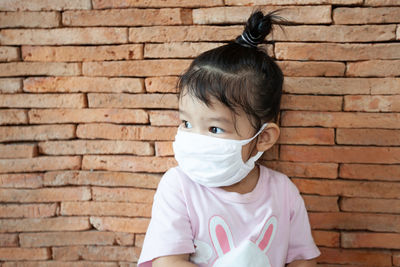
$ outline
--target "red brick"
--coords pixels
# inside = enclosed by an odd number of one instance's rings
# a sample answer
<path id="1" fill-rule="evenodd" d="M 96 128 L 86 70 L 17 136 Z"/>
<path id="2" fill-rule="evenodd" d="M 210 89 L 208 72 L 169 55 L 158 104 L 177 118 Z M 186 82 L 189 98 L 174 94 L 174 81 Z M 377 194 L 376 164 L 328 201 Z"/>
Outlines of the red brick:
<path id="1" fill-rule="evenodd" d="M 145 233 L 147 229 L 150 219 L 144 218 L 131 218 L 109 217 L 90 217 L 90 222 L 97 230 L 102 231 L 115 231 L 127 233 Z"/>
<path id="2" fill-rule="evenodd" d="M 140 76 L 138 77 L 147 76 L 157 76 L 180 75 L 190 64 L 192 60 L 176 59 L 165 59 L 161 60 L 143 60 L 125 61 L 103 62 L 83 62 L 83 74 L 87 76 Z"/>
<path id="3" fill-rule="evenodd" d="M 282 145 L 280 155 L 282 160 L 292 161 L 319 162 L 354 163 L 376 163 L 395 164 L 400 161 L 400 148 L 392 147 L 364 147 L 342 146 L 298 146 Z"/>
<path id="4" fill-rule="evenodd" d="M 5 218 L 34 218 L 51 217 L 56 216 L 56 212 L 58 205 L 54 203 L 52 204 L 30 204 L 20 205 L 12 204 L 0 205 L 0 217 Z"/>
<path id="5" fill-rule="evenodd" d="M 370 96 L 366 95 L 355 95 L 351 96 L 344 96 L 344 111 L 353 111 L 376 112 L 400 112 L 400 95 L 389 96 L 379 95 Z"/>
<path id="6" fill-rule="evenodd" d="M 83 156 L 82 169 L 92 169 L 99 170 L 118 171 L 141 172 L 147 172 L 158 173 L 167 171 L 168 169 L 177 165 L 177 164 L 174 158 L 158 157 L 146 157 L 124 156 L 87 156 Z"/>
<path id="7" fill-rule="evenodd" d="M 75 138 L 75 125 L 63 124 L 65 125 L 50 125 L 28 126 L 6 126 L 0 127 L 0 142 L 9 141 L 17 141 L 40 140 L 68 139 Z"/>
<path id="8" fill-rule="evenodd" d="M 18 78 L 2 78 L 4 79 L 0 79 L 0 93 L 13 93 L 22 92 L 22 79 Z"/>
<path id="9" fill-rule="evenodd" d="M 364 0 L 364 6 L 396 6 L 400 5 L 400 3 L 396 0 Z"/>
<path id="10" fill-rule="evenodd" d="M 116 243 L 117 233 L 107 232 L 91 231 L 69 232 L 65 231 L 65 232 L 26 233 L 19 234 L 21 248 L 22 247 L 43 247 L 58 246 L 81 245 L 112 245 Z"/>
<path id="11" fill-rule="evenodd" d="M 365 266 L 382 267 L 391 266 L 391 253 L 386 252 L 382 251 L 348 250 L 344 249 L 324 248 L 320 248 L 321 255 L 318 259 L 318 263 L 328 263 L 345 264 L 349 264 L 352 266 Z"/>
<path id="12" fill-rule="evenodd" d="M 318 196 L 304 195 L 302 196 L 305 202 L 306 207 L 308 211 L 313 211 L 330 212 L 334 212 L 339 211 L 338 202 L 338 197 L 324 197 Z"/>
<path id="13" fill-rule="evenodd" d="M 393 262 L 394 266 L 400 266 L 400 253 L 394 253 L 393 256 Z"/>
<path id="14" fill-rule="evenodd" d="M 30 158 L 22 159 L 0 159 L 0 173 L 19 172 L 26 172 L 47 171 L 52 170 L 75 169 L 79 169 L 81 166 L 81 156 L 54 156 L 50 157 L 44 156 L 39 157 Z"/>
<path id="15" fill-rule="evenodd" d="M 400 187 L 398 183 L 390 182 L 349 181 L 337 180 L 328 180 L 304 179 L 292 178 L 292 180 L 296 185 L 301 192 L 307 194 L 315 194 L 325 196 L 333 196 L 356 197 L 374 198 L 389 199 L 398 198 L 398 194 Z"/>
<path id="16" fill-rule="evenodd" d="M 4 62 L 17 61 L 20 59 L 19 52 L 19 48 L 15 47 L 10 47 L 2 46 L 4 47 L 0 47 L 0 62 Z M 1 22 L 1 12 L 0 14 L 0 24 Z"/>
<path id="17" fill-rule="evenodd" d="M 375 248 L 396 249 L 400 249 L 400 234 L 388 233 L 370 233 L 364 232 L 358 233 L 343 232 L 341 235 L 341 246 L 344 248 Z"/>
<path id="18" fill-rule="evenodd" d="M 135 245 L 136 247 L 140 247 L 140 249 L 143 245 L 145 235 L 143 234 L 135 234 Z"/>
<path id="19" fill-rule="evenodd" d="M 1 202 L 15 202 L 19 203 L 28 202 L 49 202 L 70 201 L 89 200 L 91 197 L 91 190 L 87 187 L 65 187 L 61 188 L 52 188 L 30 189 L 0 189 L 1 194 L 0 195 Z"/>
<path id="20" fill-rule="evenodd" d="M 314 240 L 317 246 L 330 247 L 339 247 L 340 241 L 340 233 L 336 232 L 329 231 L 325 231 L 314 230 L 312 233 Z"/>
<path id="21" fill-rule="evenodd" d="M 86 100 L 84 94 L 29 94 L 23 93 L 25 94 L 3 94 L 0 100 L 0 107 L 8 107 L 31 108 L 52 108 L 60 107 L 71 108 L 80 108 L 86 106 Z"/>
<path id="22" fill-rule="evenodd" d="M 274 161 L 265 162 L 268 167 L 283 173 L 290 177 L 300 177 L 319 178 L 323 178 L 336 179 L 338 176 L 338 164 L 334 163 L 316 163 L 294 162 Z"/>
<path id="23" fill-rule="evenodd" d="M 202 8 L 193 10 L 193 20 L 194 24 L 227 24 L 242 23 L 246 21 L 254 9 L 254 7 L 217 7 L 213 8 Z M 278 14 L 283 17 L 288 21 L 295 23 L 306 24 L 318 24 L 331 23 L 331 6 L 325 5 L 319 6 L 287 6 Z M 284 8 L 280 6 L 265 6 L 261 9 L 265 12 L 268 12 Z"/>
<path id="24" fill-rule="evenodd" d="M 51 255 L 49 249 L 45 248 L 0 248 L 0 260 L 4 261 L 17 260 L 43 260 L 50 259 Z"/>
<path id="25" fill-rule="evenodd" d="M 151 217 L 151 204 L 135 203 L 126 203 L 104 202 L 61 202 L 61 215 L 84 215 L 107 216 L 134 217 Z"/>
<path id="26" fill-rule="evenodd" d="M 282 127 L 281 130 L 278 142 L 280 144 L 324 144 L 328 145 L 331 144 L 335 144 L 335 136 L 334 129 L 316 128 L 297 128 L 299 127 L 292 128 Z"/>
<path id="27" fill-rule="evenodd" d="M 75 44 L 73 45 L 82 44 L 115 44 L 126 43 L 128 39 L 128 32 L 126 28 L 104 27 L 86 27 L 82 28 L 67 28 L 45 29 L 5 29 L 0 31 L 0 40 L 2 44 L 13 45 L 68 45 Z"/>
<path id="28" fill-rule="evenodd" d="M 7 76 L 18 76 L 39 75 L 70 76 L 77 75 L 81 75 L 81 68 L 79 63 L 73 63 L 51 62 L 42 63 L 38 62 L 14 62 L 10 63 L 0 63 L 0 76 L 4 77 Z"/>
<path id="29" fill-rule="evenodd" d="M 365 213 L 346 213 L 336 212 L 324 213 L 326 212 L 313 213 L 309 213 L 310 223 L 313 229 L 340 229 L 348 231 L 351 230 L 365 230 L 379 232 L 400 232 L 400 216 L 398 215 L 381 214 Z"/>
<path id="30" fill-rule="evenodd" d="M 277 27 L 274 30 L 273 39 L 276 41 L 285 41 L 308 42 L 365 42 L 388 41 L 395 40 L 396 36 L 396 25 L 390 25 L 387 24 L 383 25 L 334 25 L 324 26 L 320 25 L 316 26 L 303 25 L 297 26 L 287 26 L 283 27 L 284 31 Z"/>
<path id="31" fill-rule="evenodd" d="M 399 40 L 400 40 L 400 28 L 398 25 L 396 33 L 396 39 Z"/>
<path id="32" fill-rule="evenodd" d="M 400 58 L 400 44 L 344 44 L 322 43 L 281 43 L 277 42 L 274 47 L 276 58 L 282 60 L 314 60 L 353 61 L 377 59 L 396 59 Z"/>
<path id="33" fill-rule="evenodd" d="M 1 267 L 117 267 L 122 266 L 115 262 L 108 262 L 86 261 L 21 261 L 15 262 L 9 261 L 11 262 L 7 262 Z"/>
<path id="34" fill-rule="evenodd" d="M 53 258 L 56 260 L 66 261 L 67 260 L 79 260 L 102 261 L 121 261 L 136 262 L 138 259 L 137 248 L 133 247 L 109 246 L 76 246 L 72 247 L 53 247 Z"/>
<path id="35" fill-rule="evenodd" d="M 296 0 L 269 0 L 268 3 L 270 5 L 317 5 L 325 4 L 342 5 L 350 5 L 361 4 L 364 2 L 361 0 L 300 0 L 302 1 Z M 265 1 L 261 0 L 225 0 L 225 4 L 228 5 L 250 5 L 248 6 L 257 5 L 262 5 L 266 3 Z"/>
<path id="36" fill-rule="evenodd" d="M 357 62 L 347 64 L 346 76 L 355 77 L 353 76 L 368 77 L 387 77 L 400 76 L 400 60 L 371 60 L 367 61 Z"/>
<path id="37" fill-rule="evenodd" d="M 95 109 L 88 108 L 82 109 L 51 109 L 31 109 L 28 114 L 29 116 L 29 122 L 32 124 L 64 123 L 92 123 L 97 122 L 120 123 L 145 124 L 149 122 L 148 115 L 144 110 L 136 109 L 101 109 L 103 108 Z"/>
<path id="38" fill-rule="evenodd" d="M 155 190 L 144 189 L 134 188 L 128 188 L 122 187 L 116 188 L 94 187 L 92 189 L 92 194 L 93 194 L 92 198 L 94 201 L 117 202 L 123 202 L 140 203 L 151 204 L 154 196 Z"/>
<path id="39" fill-rule="evenodd" d="M 176 126 L 180 124 L 181 122 L 179 118 L 179 114 L 178 111 L 158 111 L 154 110 L 156 111 L 150 111 L 149 114 L 150 124 L 154 126 Z"/>
<path id="40" fill-rule="evenodd" d="M 94 108 L 164 108 L 162 109 L 171 108 L 178 108 L 178 96 L 175 94 L 117 94 L 105 94 L 89 93 L 87 97 L 88 97 L 88 103 L 89 107 Z"/>
<path id="41" fill-rule="evenodd" d="M 309 77 L 324 76 L 328 77 L 335 76 L 343 76 L 345 72 L 345 67 L 344 63 L 338 62 L 312 62 L 290 61 L 277 61 L 278 66 L 282 69 L 284 76 L 295 77 Z"/>
<path id="42" fill-rule="evenodd" d="M 285 81 L 284 92 L 298 94 L 318 94 L 341 95 L 364 94 L 396 94 L 400 85 L 400 79 L 396 78 L 325 78 L 303 77 L 295 78 L 297 77 L 285 77 Z"/>
<path id="43" fill-rule="evenodd" d="M 341 164 L 339 174 L 341 178 L 357 179 L 364 180 L 373 180 L 394 181 L 400 181 L 400 165 L 379 165 L 373 164 L 375 165 L 359 164 Z"/>
<path id="44" fill-rule="evenodd" d="M 379 199 L 357 198 L 342 198 L 340 202 L 340 207 L 342 211 L 368 212 L 381 213 L 400 213 L 400 199 Z"/>
<path id="45" fill-rule="evenodd" d="M 130 44 L 128 45 L 100 46 L 22 46 L 22 57 L 24 61 L 40 61 L 53 62 L 57 61 L 62 62 L 91 61 L 118 60 L 122 60 L 143 59 L 143 45 L 137 44 Z"/>
<path id="46" fill-rule="evenodd" d="M 77 131 L 77 135 L 79 138 L 96 139 L 100 138 L 102 139 L 125 140 L 173 140 L 176 134 L 177 128 L 175 127 L 163 127 L 141 126 L 125 126 L 112 124 L 99 123 L 95 124 L 88 124 L 78 125 Z"/>
<path id="47" fill-rule="evenodd" d="M 357 7 L 353 7 L 351 8 L 335 8 L 333 11 L 333 20 L 335 24 L 368 24 L 391 23 L 396 23 L 400 22 L 399 13 L 400 15 L 400 8 L 394 7 L 363 8 Z"/>
<path id="48" fill-rule="evenodd" d="M 222 26 L 192 25 L 190 26 L 161 26 L 139 27 L 129 28 L 129 42 L 136 43 L 161 43 L 190 41 L 194 42 L 203 41 L 229 41 L 234 39 L 243 32 L 243 26 L 228 26 L 230 25 Z M 395 27 L 392 31 L 393 40 L 395 37 Z"/>
<path id="49" fill-rule="evenodd" d="M 62 20 L 63 25 L 70 26 L 141 26 L 164 25 L 172 25 L 191 24 L 191 17 L 190 10 L 177 8 L 173 9 L 168 8 L 162 9 L 148 9 L 118 9 L 78 11 L 67 11 L 63 13 Z"/>
<path id="50" fill-rule="evenodd" d="M 185 42 L 179 43 L 175 42 L 175 43 L 151 44 L 146 44 L 144 48 L 144 57 L 147 58 L 193 58 L 204 52 L 223 45 L 225 44 L 221 43 L 199 42 Z"/>
<path id="51" fill-rule="evenodd" d="M 54 155 L 60 155 L 95 154 L 122 154 L 145 155 L 154 155 L 154 150 L 152 146 L 146 142 L 130 141 L 122 141 L 100 140 L 75 140 L 71 141 L 51 141 L 43 142 L 39 143 L 39 150 L 41 154 Z"/>
<path id="52" fill-rule="evenodd" d="M 0 125 L 11 124 L 27 124 L 28 122 L 28 114 L 27 110 L 19 109 L 1 109 L 0 112 Z"/>
<path id="53" fill-rule="evenodd" d="M 59 0 L 55 1 L 49 0 L 34 0 L 27 2 L 23 0 L 3 0 L 1 5 L 0 10 L 5 11 L 12 11 L 29 10 L 33 11 L 50 10 L 57 10 L 62 11 L 60 10 L 79 9 L 91 9 L 91 4 L 90 0 Z"/>
<path id="54" fill-rule="evenodd" d="M 145 80 L 145 84 L 146 92 L 151 93 L 178 93 L 177 83 L 178 79 L 179 78 L 175 76 L 172 76 L 168 77 L 154 77 L 146 78 Z"/>
<path id="55" fill-rule="evenodd" d="M 53 28 L 58 27 L 60 23 L 61 15 L 57 12 L 31 12 L 5 12 L 0 13 L 0 28 L 12 28 L 16 27 L 25 28 Z"/>
<path id="56" fill-rule="evenodd" d="M 31 158 L 37 155 L 37 148 L 35 144 L 12 144 L 4 145 L 0 144 L 0 158 L 9 158 L 7 159 L 14 158 Z"/>
<path id="57" fill-rule="evenodd" d="M 398 88 L 400 88 L 400 79 L 398 78 L 380 78 L 376 79 L 370 79 L 368 80 L 373 80 L 380 81 L 380 82 L 371 88 L 371 94 L 398 94 L 399 92 Z"/>
<path id="58" fill-rule="evenodd" d="M 24 86 L 23 90 L 26 92 L 40 93 L 69 92 L 105 92 L 122 93 L 120 92 L 137 93 L 144 92 L 144 84 L 142 79 L 132 78 L 118 78 L 96 77 L 42 77 L 38 78 L 29 78 L 24 80 Z"/>
<path id="59" fill-rule="evenodd" d="M 345 144 L 366 145 L 389 146 L 400 146 L 400 130 L 395 130 L 373 129 L 336 129 L 336 140 L 337 144 Z"/>
<path id="60" fill-rule="evenodd" d="M 54 218 L 46 218 L 24 219 L 0 219 L 0 228 L 2 232 L 35 232 L 58 231 L 76 231 L 87 230 L 91 228 L 89 221 L 87 217 L 56 217 Z"/>
<path id="61" fill-rule="evenodd" d="M 0 246 L 3 247 L 14 247 L 18 246 L 18 235 L 16 234 L 0 234 Z"/>
<path id="62" fill-rule="evenodd" d="M 43 174 L 39 173 L 24 173 L 20 174 L 0 174 L 0 187 L 5 188 L 38 188 L 43 186 Z"/>
<path id="63" fill-rule="evenodd" d="M 155 142 L 155 155 L 159 157 L 169 156 L 173 156 L 174 154 L 172 146 L 172 142 Z"/>
<path id="64" fill-rule="evenodd" d="M 177 0 L 173 1 L 155 0 L 150 1 L 148 0 L 127 0 L 129 1 L 123 0 L 93 0 L 93 9 L 117 8 L 138 7 L 146 8 L 151 7 L 195 7 L 216 6 L 223 5 L 223 0 Z"/>
<path id="65" fill-rule="evenodd" d="M 336 96 L 326 96 L 304 95 L 299 95 L 283 94 L 281 101 L 281 110 L 306 110 L 329 111 L 341 111 L 342 107 L 342 103 L 343 101 L 342 97 Z"/>
<path id="66" fill-rule="evenodd" d="M 400 113 L 367 113 L 345 112 L 334 112 L 300 111 L 286 111 L 282 113 L 281 122 L 281 126 L 302 126 L 306 127 L 310 126 L 319 127 L 319 126 L 333 128 L 372 128 L 395 129 L 400 128 Z"/>
<path id="67" fill-rule="evenodd" d="M 52 172 L 45 172 L 43 180 L 44 185 L 49 186 L 79 185 L 86 185 L 109 186 L 124 186 L 155 189 L 160 181 L 161 176 L 156 174 L 147 174 L 137 173 L 119 172 L 87 171 L 56 171 Z"/>

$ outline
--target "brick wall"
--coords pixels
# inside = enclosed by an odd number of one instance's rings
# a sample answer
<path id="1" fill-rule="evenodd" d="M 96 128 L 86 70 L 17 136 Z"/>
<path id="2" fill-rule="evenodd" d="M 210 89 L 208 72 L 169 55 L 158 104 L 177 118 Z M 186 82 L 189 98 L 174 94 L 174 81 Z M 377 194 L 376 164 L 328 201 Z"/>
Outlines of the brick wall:
<path id="1" fill-rule="evenodd" d="M 243 23 L 256 5 L 268 3 L 262 10 L 271 11 L 286 6 L 281 15 L 294 24 L 284 27 L 285 34 L 278 28 L 273 37 L 276 43 L 266 48 L 276 58 L 286 77 L 281 116 L 282 135 L 278 144 L 263 157 L 264 163 L 289 175 L 303 194 L 308 209 L 315 239 L 322 252 L 318 266 L 400 266 L 400 1 L 394 0 L 149 0 L 0 0 L 0 266 L 86 266 L 135 266 L 149 219 L 153 195 L 162 173 L 175 164 L 171 147 L 178 122 L 175 84 L 177 77 L 197 54 L 226 42 L 241 33 Z"/>

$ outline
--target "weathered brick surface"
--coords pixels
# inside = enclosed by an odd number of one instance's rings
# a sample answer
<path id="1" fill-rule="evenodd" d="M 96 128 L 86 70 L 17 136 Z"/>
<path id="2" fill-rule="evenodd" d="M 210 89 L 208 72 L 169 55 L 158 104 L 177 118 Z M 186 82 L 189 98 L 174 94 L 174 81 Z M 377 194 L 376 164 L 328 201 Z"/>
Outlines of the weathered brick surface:
<path id="1" fill-rule="evenodd" d="M 56 1 L 48 0 L 34 0 L 27 2 L 23 0 L 4 0 L 0 6 L 0 10 L 5 11 L 10 11 L 29 10 L 33 11 L 48 10 L 59 10 L 80 9 L 90 9 L 91 5 L 90 0 L 60 0 Z"/>
<path id="2" fill-rule="evenodd" d="M 0 125 L 13 124 L 24 124 L 28 123 L 28 114 L 27 110 L 21 109 L 1 109 L 0 112 Z"/>
<path id="3" fill-rule="evenodd" d="M 148 115 L 144 110 L 138 109 L 104 109 L 100 108 L 96 109 L 75 109 L 71 108 L 57 109 L 50 108 L 48 109 L 31 109 L 28 114 L 30 123 L 33 124 L 65 123 L 90 123 L 99 122 L 120 123 L 124 123 L 145 124 L 149 122 Z"/>
<path id="4" fill-rule="evenodd" d="M 62 20 L 63 25 L 70 26 L 138 26 L 161 25 L 178 25 L 191 23 L 191 11 L 189 10 L 176 8 L 176 9 L 167 9 L 118 9 L 90 11 L 66 11 L 63 13 Z"/>
<path id="5" fill-rule="evenodd" d="M 76 126 L 69 124 L 65 124 L 63 125 L 48 125 L 26 126 L 4 126 L 0 127 L 0 142 L 9 141 L 19 141 L 42 140 L 68 139 L 76 137 L 75 132 Z"/>
<path id="6" fill-rule="evenodd" d="M 1 79 L 0 80 L 0 92 L 3 93 L 14 93 L 21 92 L 22 90 L 22 80 L 18 78 L 3 78 Z"/>
<path id="7" fill-rule="evenodd" d="M 153 147 L 147 142 L 131 141 L 98 140 L 74 140 L 72 141 L 51 141 L 43 142 L 39 143 L 38 147 L 41 154 L 54 155 L 63 155 L 106 154 L 121 154 L 144 155 L 153 155 L 154 151 Z"/>
<path id="8" fill-rule="evenodd" d="M 57 12 L 0 12 L 0 28 L 12 28 L 16 27 L 27 28 L 51 28 L 58 27 L 60 24 L 61 15 Z"/>
<path id="9" fill-rule="evenodd" d="M 53 93 L 58 92 L 62 93 L 83 92 L 106 92 L 119 93 L 123 92 L 136 93 L 144 92 L 144 85 L 142 79 L 132 78 L 118 78 L 96 77 L 85 77 L 81 76 L 79 77 L 52 77 L 30 78 L 24 80 L 23 85 L 23 89 L 25 92 L 38 93 Z"/>
<path id="10" fill-rule="evenodd" d="M 177 164 L 173 156 L 172 144 L 179 123 L 177 80 L 199 53 L 231 41 L 241 34 L 249 14 L 258 8 L 266 12 L 282 9 L 277 13 L 288 21 L 274 27 L 261 46 L 282 69 L 285 79 L 278 123 L 281 130 L 278 142 L 262 155 L 258 162 L 288 176 L 299 189 L 309 213 L 313 236 L 322 253 L 317 260 L 319 267 L 400 267 L 400 186 L 400 52 L 400 2 L 396 0 L 92 0 L 0 0 L 0 267 L 136 267 L 150 219 L 153 200 L 157 187 L 164 172 Z"/>
<path id="11" fill-rule="evenodd" d="M 333 20 L 335 24 L 368 24 L 391 23 L 396 23 L 400 22 L 399 14 L 400 12 L 400 7 L 378 7 L 374 8 L 370 7 L 366 7 L 364 8 L 337 8 L 333 10 Z"/>
<path id="12" fill-rule="evenodd" d="M 65 76 L 69 76 L 80 75 L 81 71 L 80 64 L 76 63 L 49 62 L 45 63 L 35 62 L 13 62 L 9 63 L 0 63 L 0 77 L 8 77 L 36 75 L 44 75 Z"/>
<path id="13" fill-rule="evenodd" d="M 124 60 L 143 59 L 143 46 L 136 44 L 134 45 L 125 45 L 103 46 L 31 46 L 22 46 L 22 57 L 24 61 L 34 61 L 57 62 L 95 61 L 118 60 Z"/>
<path id="14" fill-rule="evenodd" d="M 112 187 L 121 186 L 131 187 L 148 188 L 156 188 L 160 179 L 160 175 L 154 174 L 133 173 L 125 172 L 91 171 L 55 171 L 53 172 L 46 172 L 43 178 L 43 184 L 49 186 L 81 185 L 87 185 L 108 186 Z"/>
<path id="15" fill-rule="evenodd" d="M 59 45 L 82 44 L 111 44 L 126 43 L 128 38 L 126 29 L 122 28 L 109 28 L 105 27 L 83 28 L 76 27 L 78 28 L 59 28 L 44 30 L 46 29 L 5 29 L 0 31 L 0 40 L 2 44 L 13 45 Z"/>
<path id="16" fill-rule="evenodd" d="M 11 47 L 3 46 L 5 47 L 0 47 L 0 62 L 6 62 L 15 61 L 19 60 L 20 56 L 19 55 L 19 49 L 16 47 Z"/>

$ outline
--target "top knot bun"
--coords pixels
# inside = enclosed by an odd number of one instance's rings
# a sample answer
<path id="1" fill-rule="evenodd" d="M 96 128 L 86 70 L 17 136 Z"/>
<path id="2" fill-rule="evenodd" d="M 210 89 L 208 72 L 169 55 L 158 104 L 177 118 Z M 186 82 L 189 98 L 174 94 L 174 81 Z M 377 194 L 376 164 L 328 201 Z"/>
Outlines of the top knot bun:
<path id="1" fill-rule="evenodd" d="M 275 16 L 276 10 L 275 12 L 271 12 L 265 15 L 261 11 L 257 11 L 252 13 L 247 22 L 244 30 L 242 34 L 236 38 L 235 42 L 244 46 L 256 48 L 258 44 L 262 43 L 267 35 L 272 31 L 272 25 L 278 22 L 280 18 L 276 14 Z"/>

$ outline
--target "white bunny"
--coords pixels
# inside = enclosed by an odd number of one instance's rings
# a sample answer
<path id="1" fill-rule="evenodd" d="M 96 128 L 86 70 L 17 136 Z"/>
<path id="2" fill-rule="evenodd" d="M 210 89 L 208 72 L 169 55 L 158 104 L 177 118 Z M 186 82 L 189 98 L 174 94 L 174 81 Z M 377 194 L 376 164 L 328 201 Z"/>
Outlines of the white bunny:
<path id="1" fill-rule="evenodd" d="M 235 247 L 233 240 L 232 233 L 223 218 L 215 216 L 210 219 L 209 230 L 210 235 L 213 245 L 218 257 L 212 267 L 241 267 L 245 266 L 258 267 L 269 267 L 271 266 L 267 255 L 266 254 L 271 244 L 277 229 L 277 219 L 274 217 L 269 218 L 263 227 L 256 241 L 246 240 L 241 243 L 238 247 Z"/>

